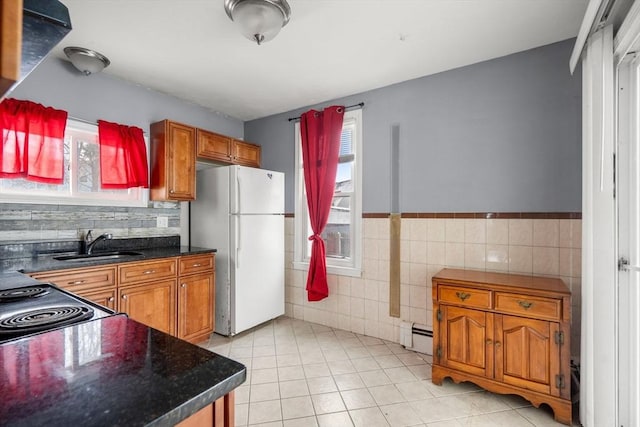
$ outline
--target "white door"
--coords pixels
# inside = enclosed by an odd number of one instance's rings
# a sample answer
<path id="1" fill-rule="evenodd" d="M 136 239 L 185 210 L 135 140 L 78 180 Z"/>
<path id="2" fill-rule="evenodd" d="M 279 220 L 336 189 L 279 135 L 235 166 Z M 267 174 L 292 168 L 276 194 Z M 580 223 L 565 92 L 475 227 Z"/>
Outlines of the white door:
<path id="1" fill-rule="evenodd" d="M 236 185 L 234 186 L 236 193 L 233 200 L 237 200 L 237 206 L 233 213 L 252 214 L 277 213 L 284 214 L 284 173 L 242 166 L 234 166 L 235 175 L 230 179 L 235 179 Z"/>
<path id="2" fill-rule="evenodd" d="M 617 149 L 617 177 L 618 247 L 619 266 L 618 277 L 618 308 L 617 312 L 618 336 L 618 424 L 622 427 L 639 426 L 640 421 L 640 350 L 640 212 L 640 58 L 633 54 L 626 57 L 619 67 L 619 131 Z"/>
<path id="3" fill-rule="evenodd" d="M 232 215 L 232 221 L 235 227 L 237 242 L 235 264 L 235 322 L 232 321 L 232 333 L 236 334 L 264 322 L 284 314 L 284 215 Z"/>

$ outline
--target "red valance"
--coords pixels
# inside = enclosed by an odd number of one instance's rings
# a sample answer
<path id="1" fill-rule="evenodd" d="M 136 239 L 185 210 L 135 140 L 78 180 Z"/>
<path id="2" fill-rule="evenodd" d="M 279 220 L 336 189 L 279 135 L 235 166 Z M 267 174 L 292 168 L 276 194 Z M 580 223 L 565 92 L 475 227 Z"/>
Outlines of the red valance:
<path id="1" fill-rule="evenodd" d="M 62 184 L 64 180 L 64 135 L 68 112 L 47 107 L 30 101 L 11 99 L 5 99 L 0 105 L 0 129 L 2 133 L 2 144 L 0 148 L 0 178 L 24 178 L 28 180 L 53 184 Z"/>
<path id="2" fill-rule="evenodd" d="M 100 160 L 101 188 L 106 189 L 123 189 L 135 187 L 148 188 L 148 173 L 147 152 L 142 129 L 99 120 L 98 126 L 100 149 Z"/>

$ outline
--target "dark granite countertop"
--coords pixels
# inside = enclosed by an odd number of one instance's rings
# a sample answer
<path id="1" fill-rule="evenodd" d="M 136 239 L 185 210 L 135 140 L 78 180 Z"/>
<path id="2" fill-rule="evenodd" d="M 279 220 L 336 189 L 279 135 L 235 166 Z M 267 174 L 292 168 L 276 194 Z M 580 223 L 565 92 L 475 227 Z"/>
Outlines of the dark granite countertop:
<path id="1" fill-rule="evenodd" d="M 16 266 L 16 270 L 25 273 L 33 273 L 43 271 L 76 268 L 81 268 L 120 263 L 171 257 L 216 252 L 215 249 L 186 246 L 179 246 L 177 247 L 163 247 L 144 249 L 133 250 L 141 255 L 134 255 L 123 258 L 86 260 L 80 261 L 69 260 L 63 261 L 54 259 L 54 256 L 65 255 L 62 253 L 34 256 L 29 258 L 20 258 L 13 261 Z M 95 251 L 93 255 L 99 255 L 106 251 Z"/>
<path id="2" fill-rule="evenodd" d="M 94 250 L 93 255 L 99 255 L 116 251 L 122 251 L 138 253 L 140 255 L 130 255 L 118 258 L 104 259 L 58 260 L 55 257 L 81 254 L 82 246 L 82 241 L 23 242 L 0 242 L 0 272 L 17 271 L 28 273 L 75 268 L 80 268 L 169 257 L 216 252 L 217 249 L 188 246 L 180 246 L 180 236 L 169 236 L 165 237 L 133 238 L 102 240 Z"/>
<path id="3" fill-rule="evenodd" d="M 115 426 L 174 425 L 237 387 L 246 380 L 246 368 L 242 364 L 138 323 L 121 314 L 84 323 L 1 344 L 0 352 L 0 424 L 16 426 Z"/>

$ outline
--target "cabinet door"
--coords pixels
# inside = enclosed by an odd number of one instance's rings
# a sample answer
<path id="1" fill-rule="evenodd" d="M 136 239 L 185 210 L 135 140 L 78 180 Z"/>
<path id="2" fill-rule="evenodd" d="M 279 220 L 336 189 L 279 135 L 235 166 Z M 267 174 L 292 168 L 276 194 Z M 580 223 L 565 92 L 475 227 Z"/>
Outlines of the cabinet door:
<path id="1" fill-rule="evenodd" d="M 198 129 L 197 132 L 197 156 L 203 158 L 210 160 L 220 161 L 228 163 L 232 163 L 232 138 L 222 135 Z"/>
<path id="2" fill-rule="evenodd" d="M 9 88 L 20 78 L 21 50 L 22 18 L 22 2 L 14 1 L 2 1 L 0 4 L 0 28 L 2 28 L 2 43 L 0 47 L 0 101 Z"/>
<path id="3" fill-rule="evenodd" d="M 168 125 L 167 146 L 168 166 L 167 175 L 168 181 L 169 199 L 174 200 L 191 200 L 195 199 L 195 145 L 196 137 L 194 128 L 175 123 L 169 122 Z"/>
<path id="4" fill-rule="evenodd" d="M 117 310 L 116 305 L 115 290 L 104 290 L 102 291 L 94 291 L 74 292 L 79 296 L 89 300 L 95 303 L 108 308 L 115 311 Z"/>
<path id="5" fill-rule="evenodd" d="M 554 340 L 554 335 L 558 330 L 558 323 L 504 315 L 495 315 L 496 376 L 497 380 L 505 383 L 551 395 L 559 395 L 560 391 L 555 385 L 555 375 L 559 373 L 559 366 L 560 356 L 558 346 Z"/>
<path id="6" fill-rule="evenodd" d="M 233 163 L 246 166 L 256 167 L 260 167 L 261 157 L 261 147 L 257 145 L 238 140 L 234 140 L 234 144 Z"/>
<path id="7" fill-rule="evenodd" d="M 441 306 L 442 314 L 441 329 L 442 365 L 465 372 L 483 376 L 492 377 L 493 373 L 493 352 L 486 350 L 492 345 L 493 323 L 493 315 L 482 311 L 444 305 L 446 306 Z"/>
<path id="8" fill-rule="evenodd" d="M 178 337 L 190 341 L 196 341 L 204 339 L 213 332 L 214 326 L 214 302 L 215 288 L 213 272 L 182 277 L 181 277 L 178 298 Z"/>
<path id="9" fill-rule="evenodd" d="M 176 292 L 176 280 L 166 280 L 143 285 L 127 287 L 118 289 L 120 311 L 127 313 L 131 319 L 138 321 L 146 325 L 175 336 L 175 330 L 176 316 L 175 312 L 176 302 L 175 298 Z"/>

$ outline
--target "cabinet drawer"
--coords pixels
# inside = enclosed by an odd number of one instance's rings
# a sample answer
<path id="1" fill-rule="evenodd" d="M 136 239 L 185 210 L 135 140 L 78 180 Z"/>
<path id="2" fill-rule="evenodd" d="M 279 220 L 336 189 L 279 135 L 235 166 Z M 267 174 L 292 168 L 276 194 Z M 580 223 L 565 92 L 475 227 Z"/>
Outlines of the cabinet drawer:
<path id="1" fill-rule="evenodd" d="M 558 299 L 539 297 L 524 295 L 496 292 L 495 297 L 495 310 L 500 312 L 552 320 L 560 320 L 562 311 L 562 301 Z"/>
<path id="2" fill-rule="evenodd" d="M 441 302 L 445 302 L 472 307 L 491 309 L 491 292 L 487 290 L 474 289 L 470 288 L 451 286 L 439 286 L 439 299 Z"/>
<path id="3" fill-rule="evenodd" d="M 179 260 L 179 274 L 182 275 L 191 274 L 201 272 L 206 272 L 210 271 L 214 269 L 214 258 L 212 254 L 207 254 L 205 255 L 189 256 L 181 257 Z"/>
<path id="4" fill-rule="evenodd" d="M 171 258 L 156 261 L 139 262 L 127 264 L 123 264 L 119 266 L 119 284 L 123 285 L 142 282 L 159 279 L 175 277 L 177 272 L 176 265 L 176 258 Z"/>
<path id="5" fill-rule="evenodd" d="M 91 269 L 67 270 L 55 272 L 49 272 L 33 274 L 32 277 L 38 280 L 45 281 L 53 283 L 62 288 L 74 292 L 78 292 L 90 289 L 108 289 L 115 288 L 116 284 L 115 279 L 116 266 L 111 267 L 97 268 Z"/>

